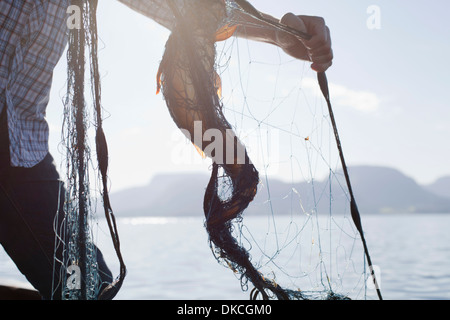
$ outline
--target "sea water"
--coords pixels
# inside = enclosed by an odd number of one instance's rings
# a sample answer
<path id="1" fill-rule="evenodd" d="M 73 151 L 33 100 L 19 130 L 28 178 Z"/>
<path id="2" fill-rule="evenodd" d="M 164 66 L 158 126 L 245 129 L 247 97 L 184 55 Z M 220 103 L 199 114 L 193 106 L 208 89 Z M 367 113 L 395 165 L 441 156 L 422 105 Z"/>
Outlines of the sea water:
<path id="1" fill-rule="evenodd" d="M 123 255 L 128 269 L 126 280 L 117 298 L 121 300 L 198 300 L 204 299 L 221 300 L 248 300 L 250 292 L 242 290 L 238 277 L 229 269 L 218 263 L 210 249 L 203 218 L 134 217 L 136 218 L 118 218 L 118 225 Z M 419 300 L 450 299 L 450 215 L 438 214 L 393 214 L 389 215 L 363 215 L 363 224 L 367 241 L 373 262 L 379 269 L 378 279 L 384 299 L 415 299 Z M 0 250 L 0 284 L 16 284 L 25 285 L 26 280 L 18 271 L 5 253 Z M 108 230 L 101 221 L 96 231 L 99 245 L 114 274 L 118 272 L 118 263 L 108 235 Z M 367 298 L 376 300 L 376 294 L 368 292 Z M 258 218 L 248 216 L 247 220 Z"/>

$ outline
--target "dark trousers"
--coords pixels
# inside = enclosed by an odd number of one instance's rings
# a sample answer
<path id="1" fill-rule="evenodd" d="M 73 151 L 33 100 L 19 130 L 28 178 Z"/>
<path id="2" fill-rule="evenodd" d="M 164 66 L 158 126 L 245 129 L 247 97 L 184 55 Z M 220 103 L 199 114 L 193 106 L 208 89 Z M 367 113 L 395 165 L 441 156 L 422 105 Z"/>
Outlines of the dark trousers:
<path id="1" fill-rule="evenodd" d="M 0 116 L 0 242 L 5 250 L 28 280 L 40 293 L 44 299 L 61 299 L 61 288 L 66 285 L 61 278 L 61 266 L 63 251 L 55 231 L 61 229 L 61 223 L 64 217 L 64 196 L 65 190 L 50 154 L 40 163 L 32 168 L 12 168 L 9 163 L 9 146 L 5 113 Z M 96 250 L 100 277 L 103 283 L 112 283 L 112 275 L 105 263 L 100 250 Z"/>

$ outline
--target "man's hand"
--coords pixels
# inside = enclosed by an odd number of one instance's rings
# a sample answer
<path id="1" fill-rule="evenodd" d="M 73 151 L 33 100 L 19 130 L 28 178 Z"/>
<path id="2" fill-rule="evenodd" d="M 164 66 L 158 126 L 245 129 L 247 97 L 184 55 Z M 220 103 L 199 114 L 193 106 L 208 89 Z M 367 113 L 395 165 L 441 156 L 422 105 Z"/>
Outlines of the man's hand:
<path id="1" fill-rule="evenodd" d="M 277 31 L 276 38 L 276 44 L 288 54 L 296 58 L 313 62 L 312 63 L 311 68 L 318 72 L 324 72 L 332 65 L 333 55 L 331 44 L 331 38 L 329 29 L 326 25 L 324 19 L 320 17 L 306 16 L 297 16 L 291 13 L 288 13 L 279 21 L 283 24 L 300 31 L 308 33 L 313 37 L 309 40 L 303 40 L 282 31 Z"/>

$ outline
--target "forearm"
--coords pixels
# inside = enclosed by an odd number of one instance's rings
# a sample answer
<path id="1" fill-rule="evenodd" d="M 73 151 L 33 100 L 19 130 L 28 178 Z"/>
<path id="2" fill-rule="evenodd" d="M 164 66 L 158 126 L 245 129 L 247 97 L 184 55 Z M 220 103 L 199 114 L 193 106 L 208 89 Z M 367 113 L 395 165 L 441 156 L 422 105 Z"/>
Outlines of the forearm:
<path id="1" fill-rule="evenodd" d="M 239 37 L 251 40 L 268 43 L 275 45 L 277 45 L 277 31 L 273 28 L 269 27 L 266 23 L 259 20 L 247 14 L 239 13 L 238 21 L 242 21 L 242 25 L 237 28 L 235 35 Z M 279 20 L 267 14 L 261 13 L 265 18 L 271 20 L 275 22 L 279 22 Z"/>
<path id="2" fill-rule="evenodd" d="M 238 29 L 237 35 L 246 38 L 276 45 L 282 49 L 288 54 L 295 58 L 313 62 L 311 66 L 316 72 L 323 72 L 332 65 L 333 55 L 330 33 L 329 27 L 328 29 L 323 18 L 311 16 L 298 16 L 291 13 L 286 13 L 280 21 L 266 14 L 261 14 L 265 18 L 284 25 L 301 33 L 310 35 L 308 38 L 298 36 L 275 27 L 270 28 L 268 23 L 259 20 L 248 15 L 242 14 L 240 18 L 243 26 Z"/>
<path id="3" fill-rule="evenodd" d="M 238 20 L 241 21 L 241 25 L 236 32 L 236 36 L 248 39 L 271 44 L 280 47 L 290 55 L 298 59 L 310 61 L 310 58 L 308 54 L 308 50 L 300 39 L 286 32 L 271 26 L 267 23 L 244 13 L 239 13 Z M 270 20 L 276 23 L 280 23 L 284 24 L 283 18 L 281 21 L 274 17 L 264 13 L 260 13 L 265 19 Z M 306 31 L 299 27 L 298 31 Z"/>
<path id="4" fill-rule="evenodd" d="M 138 1 L 134 0 L 118 0 L 133 10 L 142 14 L 148 17 L 167 28 L 170 29 L 176 24 L 175 19 L 171 10 L 167 3 L 167 0 L 142 0 Z M 248 39 L 272 44 L 276 44 L 276 31 L 272 28 L 268 28 L 266 24 L 246 14 L 236 11 L 237 20 L 242 21 L 242 25 L 236 31 L 237 36 Z M 184 0 L 175 0 L 175 4 L 179 7 L 184 6 Z M 279 20 L 267 14 L 262 14 L 267 18 L 278 22 Z"/>

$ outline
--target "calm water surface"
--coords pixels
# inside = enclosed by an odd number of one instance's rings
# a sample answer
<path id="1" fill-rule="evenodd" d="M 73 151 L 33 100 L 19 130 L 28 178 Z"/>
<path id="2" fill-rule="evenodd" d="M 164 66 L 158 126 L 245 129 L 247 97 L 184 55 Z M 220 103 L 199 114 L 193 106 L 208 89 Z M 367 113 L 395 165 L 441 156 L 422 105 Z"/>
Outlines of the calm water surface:
<path id="1" fill-rule="evenodd" d="M 118 220 L 124 258 L 128 268 L 128 274 L 124 285 L 117 298 L 138 300 L 145 299 L 212 299 L 217 300 L 248 299 L 248 292 L 242 292 L 239 282 L 234 274 L 228 269 L 217 263 L 210 250 L 202 218 L 123 218 Z M 420 215 L 404 215 L 363 216 L 363 223 L 373 262 L 380 270 L 379 279 L 384 299 L 416 299 L 420 300 L 439 299 L 450 299 L 450 215 L 418 214 Z M 4 252 L 0 250 L 0 283 L 24 284 L 25 280 Z M 118 266 L 105 229 L 99 228 L 99 244 L 113 272 L 117 274 Z M 367 298 L 376 299 L 375 294 L 369 293 Z"/>

